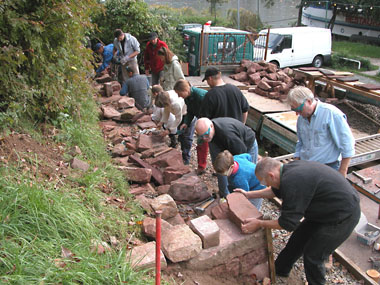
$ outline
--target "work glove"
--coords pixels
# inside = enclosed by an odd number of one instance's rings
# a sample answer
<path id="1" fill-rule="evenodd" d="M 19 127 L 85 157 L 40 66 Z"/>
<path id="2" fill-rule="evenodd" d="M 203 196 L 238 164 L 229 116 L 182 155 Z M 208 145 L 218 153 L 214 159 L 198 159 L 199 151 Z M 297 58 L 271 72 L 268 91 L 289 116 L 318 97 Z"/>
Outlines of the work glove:
<path id="1" fill-rule="evenodd" d="M 128 56 L 124 56 L 121 60 L 122 61 L 120 61 L 122 65 L 124 65 L 129 61 L 132 59 Z"/>

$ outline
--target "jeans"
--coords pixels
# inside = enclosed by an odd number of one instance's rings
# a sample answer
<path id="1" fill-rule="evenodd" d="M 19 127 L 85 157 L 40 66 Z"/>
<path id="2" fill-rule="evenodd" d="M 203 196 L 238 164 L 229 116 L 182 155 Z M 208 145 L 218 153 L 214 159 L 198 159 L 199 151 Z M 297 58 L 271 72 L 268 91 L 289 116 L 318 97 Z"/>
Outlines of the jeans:
<path id="1" fill-rule="evenodd" d="M 152 77 L 152 86 L 155 85 L 156 85 L 160 83 L 160 79 L 163 75 L 163 71 L 159 71 L 158 73 L 153 73 L 153 72 L 151 73 Z"/>
<path id="2" fill-rule="evenodd" d="M 224 175 L 217 174 L 218 183 L 219 193 L 221 197 L 226 197 L 230 192 L 228 188 L 228 180 L 227 176 L 222 176 Z M 252 145 L 248 150 L 248 152 L 251 156 L 254 163 L 257 163 L 258 153 L 258 145 L 256 139 Z M 215 148 L 215 147 L 212 142 L 209 144 L 210 148 L 210 153 L 212 161 L 213 163 L 219 153 Z"/>
<path id="3" fill-rule="evenodd" d="M 190 153 L 193 140 L 196 118 L 194 118 L 191 123 L 178 137 L 178 139 L 181 144 L 182 156 L 184 164 L 189 164 L 191 155 Z M 183 122 L 180 122 L 182 123 L 178 126 L 181 126 Z"/>
<path id="4" fill-rule="evenodd" d="M 309 285 L 321 284 L 325 284 L 325 269 L 324 262 L 334 250 L 340 246 L 350 235 L 358 222 L 360 217 L 360 207 L 358 207 L 353 212 L 351 216 L 339 223 L 333 224 L 325 224 L 310 222 L 305 219 L 296 229 L 291 236 L 287 244 L 278 256 L 275 262 L 276 273 L 280 276 L 288 276 L 295 262 L 303 255 L 305 272 L 307 280 Z"/>
<path id="5" fill-rule="evenodd" d="M 326 165 L 336 170 L 339 170 L 340 166 L 340 161 L 338 160 L 336 161 L 331 163 L 327 163 Z"/>

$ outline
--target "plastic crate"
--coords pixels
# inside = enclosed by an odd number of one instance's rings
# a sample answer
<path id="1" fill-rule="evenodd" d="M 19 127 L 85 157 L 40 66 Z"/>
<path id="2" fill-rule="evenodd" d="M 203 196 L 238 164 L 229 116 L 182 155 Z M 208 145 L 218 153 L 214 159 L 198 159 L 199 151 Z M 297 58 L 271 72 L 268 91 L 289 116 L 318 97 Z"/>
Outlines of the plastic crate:
<path id="1" fill-rule="evenodd" d="M 372 245 L 380 236 L 380 228 L 372 224 L 368 223 L 368 221 L 366 217 L 363 213 L 361 213 L 361 217 L 359 221 L 359 222 L 355 228 L 355 231 L 357 235 L 357 240 L 362 243 L 366 245 Z"/>

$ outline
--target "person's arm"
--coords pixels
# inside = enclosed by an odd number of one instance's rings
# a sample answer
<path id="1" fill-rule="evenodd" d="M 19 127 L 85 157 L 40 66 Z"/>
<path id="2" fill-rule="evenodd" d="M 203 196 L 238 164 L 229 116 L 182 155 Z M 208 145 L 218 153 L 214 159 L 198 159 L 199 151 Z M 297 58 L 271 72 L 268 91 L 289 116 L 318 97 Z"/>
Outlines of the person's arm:
<path id="1" fill-rule="evenodd" d="M 128 84 L 126 80 L 123 84 L 122 89 L 120 91 L 120 95 L 126 95 L 128 92 Z"/>
<path id="2" fill-rule="evenodd" d="M 246 234 L 255 232 L 257 230 L 260 228 L 264 228 L 279 229 L 284 229 L 279 225 L 278 220 L 261 220 L 254 218 L 249 218 L 251 219 L 246 219 L 241 226 L 241 228 L 242 232 Z"/>
<path id="3" fill-rule="evenodd" d="M 243 119 L 242 117 L 243 121 L 241 121 L 245 124 L 247 120 L 248 114 L 248 112 L 245 112 L 241 115 L 243 115 Z"/>
<path id="4" fill-rule="evenodd" d="M 176 60 L 172 62 L 173 66 L 173 76 L 175 81 L 178 81 L 180 79 L 185 79 L 184 75 L 182 71 L 182 68 L 180 64 L 177 60 Z"/>
<path id="5" fill-rule="evenodd" d="M 349 165 L 351 158 L 352 157 L 348 157 L 346 158 L 342 158 L 341 164 L 339 170 L 339 171 L 345 178 L 347 175 L 347 173 Z"/>
<path id="6" fill-rule="evenodd" d="M 297 121 L 297 138 L 298 138 L 295 149 L 294 158 L 294 159 L 299 160 L 300 158 L 300 153 L 303 146 L 301 135 L 300 124 L 300 118 L 298 118 Z"/>
<path id="7" fill-rule="evenodd" d="M 240 188 L 234 189 L 234 192 L 238 192 L 244 194 L 247 199 L 252 199 L 263 198 L 270 199 L 275 197 L 275 195 L 272 190 L 271 187 L 267 187 L 267 188 L 260 190 L 250 191 L 248 192 Z"/>

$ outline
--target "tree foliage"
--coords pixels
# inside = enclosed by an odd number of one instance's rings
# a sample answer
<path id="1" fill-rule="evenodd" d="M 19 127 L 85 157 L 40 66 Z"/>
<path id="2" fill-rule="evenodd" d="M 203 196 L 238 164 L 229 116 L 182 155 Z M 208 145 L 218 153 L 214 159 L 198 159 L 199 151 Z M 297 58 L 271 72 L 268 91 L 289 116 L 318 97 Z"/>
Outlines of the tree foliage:
<path id="1" fill-rule="evenodd" d="M 0 4 L 0 9 L 2 16 L 0 20 L 0 63 L 2 67 L 0 71 L 0 123 L 13 123 L 18 119 L 25 116 L 34 121 L 48 120 L 55 117 L 61 112 L 72 113 L 79 108 L 79 103 L 88 93 L 88 85 L 84 79 L 88 73 L 89 67 L 88 62 L 90 51 L 84 47 L 83 42 L 86 31 L 92 28 L 89 11 L 97 8 L 96 0 L 79 0 L 75 1 L 55 0 L 37 0 L 33 1 L 15 0 L 2 0 Z"/>
<path id="2" fill-rule="evenodd" d="M 259 16 L 248 10 L 244 9 L 240 9 L 240 28 L 243 30 L 253 32 L 258 32 L 263 26 Z M 233 27 L 237 27 L 237 9 L 229 9 L 228 14 L 229 19 L 232 23 Z"/>

